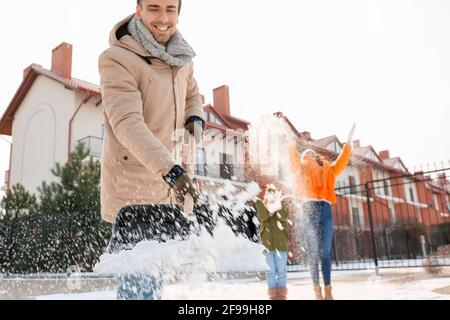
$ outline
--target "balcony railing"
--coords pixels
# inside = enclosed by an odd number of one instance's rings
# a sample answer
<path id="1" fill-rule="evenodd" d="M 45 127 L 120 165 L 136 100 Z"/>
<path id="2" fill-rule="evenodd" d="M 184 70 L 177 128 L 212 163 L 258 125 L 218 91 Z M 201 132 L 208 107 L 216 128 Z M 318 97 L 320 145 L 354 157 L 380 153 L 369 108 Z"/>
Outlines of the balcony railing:
<path id="1" fill-rule="evenodd" d="M 102 150 L 103 139 L 96 137 L 88 136 L 88 137 L 81 139 L 77 142 L 82 143 L 83 143 L 85 148 L 89 151 L 89 156 L 95 158 L 101 158 Z"/>
<path id="2" fill-rule="evenodd" d="M 212 165 L 207 163 L 205 164 L 197 164 L 195 168 L 195 174 L 199 176 L 215 178 L 234 181 L 240 182 L 244 182 L 245 179 L 244 174 L 244 165 Z M 89 136 L 79 140 L 78 142 L 84 144 L 85 149 L 89 151 L 89 156 L 91 157 L 101 159 L 103 139 L 97 137 Z"/>
<path id="3" fill-rule="evenodd" d="M 207 174 L 207 165 L 205 164 L 197 164 L 195 170 L 195 174 L 201 176 L 205 176 L 206 178 Z"/>
<path id="4" fill-rule="evenodd" d="M 206 174 L 201 174 L 202 170 L 197 170 L 197 174 L 201 176 L 211 177 L 212 178 L 228 180 L 241 182 L 245 182 L 244 169 L 244 165 L 222 165 L 206 164 Z"/>

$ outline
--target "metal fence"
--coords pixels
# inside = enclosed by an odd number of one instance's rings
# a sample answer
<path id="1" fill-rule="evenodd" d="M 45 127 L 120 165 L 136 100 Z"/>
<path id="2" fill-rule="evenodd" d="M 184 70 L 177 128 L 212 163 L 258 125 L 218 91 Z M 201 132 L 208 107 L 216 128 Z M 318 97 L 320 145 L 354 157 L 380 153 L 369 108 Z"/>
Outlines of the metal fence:
<path id="1" fill-rule="evenodd" d="M 450 168 L 443 168 L 425 172 L 396 175 L 374 179 L 360 184 L 355 184 L 355 180 L 351 177 L 336 188 L 338 199 L 337 204 L 333 206 L 333 214 L 335 229 L 333 245 L 333 270 L 352 270 L 376 268 L 405 267 L 417 267 L 429 265 L 450 265 L 450 183 L 448 179 L 450 175 Z M 303 271 L 307 269 L 307 253 L 300 248 L 294 260 L 293 265 L 288 266 L 290 271 Z"/>

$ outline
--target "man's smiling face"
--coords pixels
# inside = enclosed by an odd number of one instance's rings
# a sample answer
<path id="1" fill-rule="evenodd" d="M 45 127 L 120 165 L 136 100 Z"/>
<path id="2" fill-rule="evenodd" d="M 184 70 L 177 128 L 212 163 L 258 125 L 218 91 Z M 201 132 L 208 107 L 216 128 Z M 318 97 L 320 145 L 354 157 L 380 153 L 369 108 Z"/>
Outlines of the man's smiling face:
<path id="1" fill-rule="evenodd" d="M 142 22 L 153 35 L 156 41 L 157 41 L 161 44 L 166 45 L 177 29 L 179 8 L 179 0 L 142 0 L 139 5 L 137 5 L 136 13 L 137 17 L 141 19 Z"/>

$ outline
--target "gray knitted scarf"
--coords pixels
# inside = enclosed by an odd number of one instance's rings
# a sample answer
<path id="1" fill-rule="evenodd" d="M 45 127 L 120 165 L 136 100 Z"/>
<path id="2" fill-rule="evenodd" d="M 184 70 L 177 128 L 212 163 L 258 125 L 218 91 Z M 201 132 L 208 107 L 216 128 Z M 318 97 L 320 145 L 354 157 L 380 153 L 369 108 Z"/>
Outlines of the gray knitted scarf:
<path id="1" fill-rule="evenodd" d="M 153 57 L 158 58 L 165 62 L 171 66 L 183 66 L 190 63 L 195 56 L 195 53 L 191 47 L 183 37 L 179 31 L 177 30 L 170 40 L 165 46 L 157 42 L 152 34 L 138 18 L 134 16 L 128 25 L 128 30 L 134 40 L 141 44 Z"/>

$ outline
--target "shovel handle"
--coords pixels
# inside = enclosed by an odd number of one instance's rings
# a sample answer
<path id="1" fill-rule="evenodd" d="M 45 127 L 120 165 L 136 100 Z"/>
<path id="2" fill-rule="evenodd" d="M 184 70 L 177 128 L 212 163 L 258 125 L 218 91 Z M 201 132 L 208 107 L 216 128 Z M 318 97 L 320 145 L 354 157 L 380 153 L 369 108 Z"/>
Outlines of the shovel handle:
<path id="1" fill-rule="evenodd" d="M 184 210 L 183 210 L 186 215 L 188 215 L 193 214 L 194 210 L 194 202 L 193 197 L 189 194 L 187 194 L 185 198 L 184 205 Z"/>
<path id="2" fill-rule="evenodd" d="M 195 171 L 196 149 L 196 143 L 194 135 L 190 135 L 189 138 L 189 147 L 190 156 L 189 158 L 191 163 L 187 165 L 187 171 L 191 178 L 194 179 L 195 177 Z M 189 215 L 194 213 L 194 200 L 191 194 L 186 194 L 184 204 L 184 210 L 183 210 L 186 215 Z"/>

